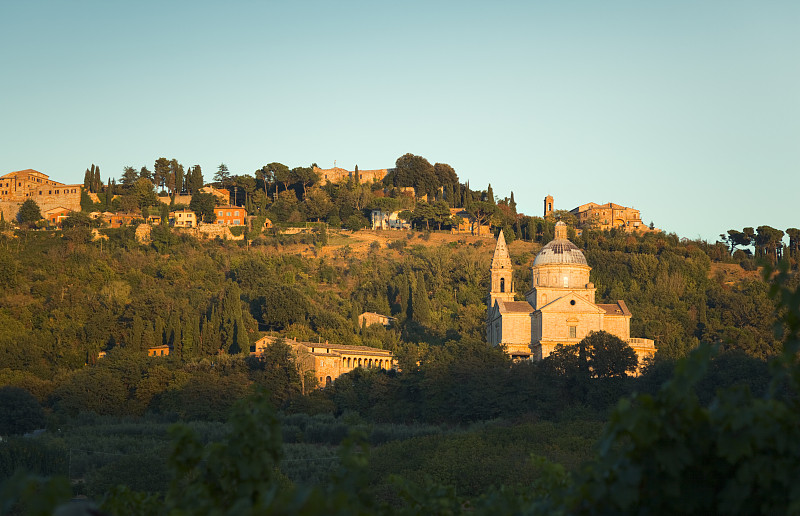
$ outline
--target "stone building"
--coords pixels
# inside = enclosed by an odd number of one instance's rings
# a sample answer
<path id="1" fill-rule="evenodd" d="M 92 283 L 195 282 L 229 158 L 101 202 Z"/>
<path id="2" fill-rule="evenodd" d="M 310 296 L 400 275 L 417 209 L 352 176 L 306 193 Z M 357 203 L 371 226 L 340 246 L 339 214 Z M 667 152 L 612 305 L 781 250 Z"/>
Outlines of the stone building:
<path id="1" fill-rule="evenodd" d="M 503 233 L 499 235 L 491 266 L 491 276 L 486 327 L 488 344 L 504 345 L 511 358 L 540 360 L 548 356 L 558 344 L 575 345 L 593 331 L 606 331 L 625 341 L 636 351 L 640 361 L 654 354 L 655 348 L 652 339 L 630 338 L 630 320 L 632 315 L 623 300 L 608 304 L 595 304 L 596 288 L 589 278 L 590 268 L 581 250 L 567 239 L 567 225 L 559 221 L 555 228 L 555 239 L 543 247 L 535 258 L 531 269 L 533 286 L 525 295 L 527 301 L 515 301 L 515 292 L 512 277 L 512 266 Z"/>
<path id="2" fill-rule="evenodd" d="M 400 211 L 389 212 L 378 210 L 372 210 L 371 215 L 372 229 L 410 229 L 411 225 L 409 222 L 399 216 Z"/>
<path id="3" fill-rule="evenodd" d="M 358 320 L 359 326 L 370 326 L 374 324 L 379 324 L 385 326 L 391 326 L 394 322 L 395 318 L 393 317 L 380 314 L 373 312 L 364 312 L 358 316 Z"/>
<path id="4" fill-rule="evenodd" d="M 328 169 L 324 169 L 314 166 L 313 171 L 319 175 L 319 184 L 324 185 L 330 183 L 336 183 L 345 182 L 350 178 L 359 183 L 369 183 L 382 181 L 391 169 L 360 170 L 356 171 L 349 171 L 343 168 L 335 167 Z"/>
<path id="5" fill-rule="evenodd" d="M 491 228 L 489 224 L 479 224 L 478 221 L 463 208 L 450 208 L 451 218 L 454 222 L 451 228 L 451 233 L 456 234 L 470 234 L 476 236 L 491 236 Z"/>
<path id="6" fill-rule="evenodd" d="M 580 206 L 570 211 L 577 219 L 578 225 L 582 227 L 600 230 L 609 230 L 613 228 L 620 228 L 627 232 L 650 232 L 650 231 L 661 232 L 661 229 L 651 228 L 641 220 L 640 211 L 636 209 L 627 207 L 610 202 L 606 204 L 601 205 L 591 202 Z"/>
<path id="7" fill-rule="evenodd" d="M 82 184 L 65 184 L 50 179 L 48 175 L 31 169 L 27 169 L 6 174 L 0 177 L 0 208 L 6 220 L 15 220 L 21 204 L 29 199 L 35 200 L 42 214 L 57 207 L 76 212 L 81 210 L 81 198 Z"/>
<path id="8" fill-rule="evenodd" d="M 286 344 L 292 348 L 299 368 L 303 371 L 313 371 L 320 386 L 327 386 L 341 375 L 360 367 L 367 368 L 375 368 L 388 370 L 396 368 L 396 362 L 391 351 L 363 346 L 352 346 L 329 343 L 328 341 L 316 343 L 285 339 Z M 261 355 L 267 347 L 279 338 L 271 336 L 265 336 L 256 342 L 251 354 Z"/>

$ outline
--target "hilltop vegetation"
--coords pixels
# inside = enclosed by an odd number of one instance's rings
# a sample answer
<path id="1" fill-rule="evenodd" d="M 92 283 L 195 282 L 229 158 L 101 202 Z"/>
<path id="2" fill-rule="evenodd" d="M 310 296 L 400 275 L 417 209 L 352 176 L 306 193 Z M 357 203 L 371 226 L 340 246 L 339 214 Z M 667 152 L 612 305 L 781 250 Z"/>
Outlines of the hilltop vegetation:
<path id="1" fill-rule="evenodd" d="M 615 368 L 616 357 L 562 350 L 540 363 L 511 364 L 504 352 L 485 345 L 485 303 L 494 239 L 427 230 L 448 225 L 432 206 L 451 197 L 507 234 L 519 299 L 530 286 L 530 263 L 542 244 L 552 238 L 554 220 L 518 215 L 512 198 L 497 201 L 491 191 L 477 192 L 451 181 L 443 190 L 424 173 L 390 177 L 380 189 L 351 182 L 336 186 L 329 200 L 336 208 L 317 218 L 300 207 L 319 187 L 291 182 L 292 178 L 253 184 L 277 195 L 260 213 L 282 221 L 326 219 L 298 236 L 248 229 L 243 241 L 200 241 L 167 226 L 152 227 L 152 243 L 136 243 L 133 228 L 102 229 L 94 240 L 86 218 L 76 215 L 62 231 L 5 230 L 0 236 L 0 401 L 19 410 L 3 432 L 18 435 L 46 424 L 48 431 L 35 439 L 13 438 L 0 450 L 1 478 L 8 478 L 21 466 L 42 475 L 65 475 L 75 484 L 66 490 L 88 495 L 112 512 L 157 513 L 161 504 L 194 507 L 197 512 L 235 502 L 237 494 L 213 487 L 245 481 L 235 471 L 255 468 L 254 492 L 284 492 L 271 507 L 307 507 L 310 514 L 357 508 L 366 514 L 405 509 L 420 512 L 438 503 L 455 513 L 466 509 L 534 512 L 534 507 L 591 513 L 581 499 L 623 508 L 642 501 L 629 492 L 621 499 L 607 471 L 630 467 L 654 481 L 683 482 L 680 471 L 703 471 L 715 478 L 729 478 L 728 458 L 716 456 L 720 425 L 733 424 L 736 406 L 764 423 L 764 434 L 749 445 L 768 454 L 777 439 L 774 424 L 792 431 L 796 384 L 770 375 L 766 360 L 792 356 L 791 340 L 773 332 L 780 319 L 790 331 L 792 305 L 773 296 L 739 234 L 714 244 L 655 233 L 639 236 L 620 231 L 569 233 L 590 263 L 599 303 L 624 299 L 633 314 L 631 333 L 657 341 L 656 361 L 635 379 Z M 394 351 L 400 371 L 357 369 L 321 390 L 279 339 L 261 361 L 248 356 L 253 342 L 266 333 L 301 340 L 372 346 Z M 339 230 L 333 222 L 362 217 L 371 206 L 406 207 L 419 231 L 383 232 Z M 761 225 L 750 241 L 759 259 L 785 262 L 796 272 L 797 246 L 778 250 L 774 234 Z M 678 378 L 662 389 L 676 369 L 676 360 L 709 343 L 719 348 L 719 355 L 696 366 L 678 366 Z M 381 194 L 414 182 L 417 176 L 433 199 L 427 204 Z M 661 447 L 675 452 L 674 472 L 652 471 L 640 462 Z M 366 310 L 393 316 L 394 325 L 361 327 L 357 316 Z M 797 291 L 798 275 L 790 271 L 780 281 L 787 292 Z M 619 399 L 642 392 L 632 408 L 613 409 Z M 178 420 L 194 430 L 171 435 L 166 428 Z M 146 506 L 144 496 L 114 489 L 116 483 L 153 495 Z M 147 357 L 148 348 L 170 346 L 170 356 Z M 687 459 L 675 434 L 695 446 Z M 664 413 L 677 414 L 672 428 L 658 419 Z M 599 462 L 587 473 L 581 466 L 595 456 Z M 604 445 L 596 455 L 591 449 L 599 438 Z M 792 463 L 778 473 L 793 477 Z M 697 495 L 697 513 L 708 508 Z M 645 432 L 652 440 L 629 440 Z M 251 399 L 254 387 L 265 391 Z"/>

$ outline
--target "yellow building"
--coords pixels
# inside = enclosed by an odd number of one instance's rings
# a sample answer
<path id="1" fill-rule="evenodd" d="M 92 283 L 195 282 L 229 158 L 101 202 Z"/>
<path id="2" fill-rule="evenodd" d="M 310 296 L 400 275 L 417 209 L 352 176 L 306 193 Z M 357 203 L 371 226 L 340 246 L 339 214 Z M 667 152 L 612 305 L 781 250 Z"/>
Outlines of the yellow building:
<path id="1" fill-rule="evenodd" d="M 197 226 L 197 219 L 194 211 L 187 209 L 174 211 L 169 213 L 169 222 L 171 226 L 178 227 L 192 228 Z"/>
<path id="2" fill-rule="evenodd" d="M 491 267 L 491 281 L 488 299 L 487 326 L 487 342 L 492 345 L 504 345 L 512 358 L 540 360 L 548 356 L 558 344 L 567 345 L 577 344 L 591 332 L 606 331 L 625 341 L 637 352 L 640 362 L 656 353 L 652 339 L 630 338 L 630 320 L 632 315 L 622 299 L 610 304 L 595 304 L 595 285 L 589 281 L 590 268 L 581 250 L 567 239 L 567 225 L 559 221 L 555 228 L 555 239 L 543 247 L 534 260 L 532 267 L 532 288 L 525 294 L 526 302 L 514 301 L 511 263 L 502 231 L 498 239 Z"/>
<path id="3" fill-rule="evenodd" d="M 335 344 L 327 342 L 314 343 L 285 339 L 286 344 L 292 348 L 299 368 L 303 371 L 313 371 L 320 386 L 327 386 L 341 375 L 360 367 L 367 368 L 375 368 L 388 370 L 396 368 L 396 362 L 391 351 L 363 346 L 354 346 Z M 277 337 L 266 336 L 256 341 L 253 355 L 261 355 L 268 346 L 277 340 Z"/>

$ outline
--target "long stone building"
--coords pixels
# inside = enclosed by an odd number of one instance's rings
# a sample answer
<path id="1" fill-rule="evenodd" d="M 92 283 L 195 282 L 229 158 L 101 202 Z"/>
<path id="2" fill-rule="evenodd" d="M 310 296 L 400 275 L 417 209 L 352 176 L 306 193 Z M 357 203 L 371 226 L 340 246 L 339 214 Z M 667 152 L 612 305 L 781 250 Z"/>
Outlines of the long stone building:
<path id="1" fill-rule="evenodd" d="M 19 209 L 26 200 L 31 199 L 37 203 L 43 215 L 46 211 L 61 208 L 67 211 L 81 211 L 80 205 L 82 184 L 65 184 L 50 179 L 48 175 L 32 169 L 28 169 L 5 174 L 0 177 L 0 210 L 6 220 L 15 220 Z"/>
<path id="2" fill-rule="evenodd" d="M 342 345 L 325 342 L 316 343 L 285 339 L 286 344 L 292 348 L 300 369 L 313 372 L 320 386 L 327 386 L 338 377 L 359 367 L 368 368 L 376 368 L 388 370 L 396 368 L 396 362 L 393 355 L 390 351 L 371 347 Z M 256 341 L 253 355 L 261 355 L 269 345 L 276 341 L 278 337 L 266 336 Z"/>
<path id="3" fill-rule="evenodd" d="M 604 330 L 626 341 L 637 353 L 640 361 L 655 354 L 654 342 L 650 339 L 630 338 L 631 313 L 622 299 L 610 304 L 595 304 L 595 285 L 589 281 L 590 267 L 580 249 L 567 239 L 567 225 L 559 221 L 555 228 L 555 239 L 543 247 L 535 258 L 531 269 L 533 286 L 525 295 L 527 301 L 515 301 L 512 264 L 503 234 L 499 234 L 491 266 L 491 275 L 486 328 L 488 344 L 504 345 L 511 358 L 540 360 L 548 356 L 558 344 L 567 345 L 577 344 L 591 332 Z"/>
<path id="4" fill-rule="evenodd" d="M 335 167 L 328 169 L 324 169 L 314 166 L 313 171 L 319 175 L 319 184 L 324 185 L 330 183 L 336 183 L 345 182 L 350 178 L 359 183 L 370 183 L 382 181 L 391 169 L 381 169 L 367 170 L 349 171 L 343 168 Z"/>

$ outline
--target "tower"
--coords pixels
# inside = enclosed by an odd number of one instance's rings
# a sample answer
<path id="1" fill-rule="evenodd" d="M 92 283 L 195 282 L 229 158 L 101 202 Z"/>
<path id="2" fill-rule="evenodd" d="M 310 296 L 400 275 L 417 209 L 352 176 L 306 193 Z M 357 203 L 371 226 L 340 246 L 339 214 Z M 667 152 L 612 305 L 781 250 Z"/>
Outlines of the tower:
<path id="1" fill-rule="evenodd" d="M 514 301 L 515 295 L 513 281 L 513 270 L 511 260 L 509 256 L 505 239 L 502 229 L 499 234 L 490 269 L 491 273 L 490 288 L 487 300 L 488 307 L 491 309 L 497 299 L 504 301 Z"/>
<path id="2" fill-rule="evenodd" d="M 554 201 L 553 196 L 549 195 L 544 198 L 544 218 L 553 215 L 554 205 Z"/>

